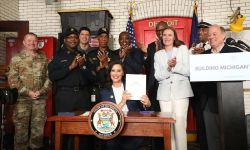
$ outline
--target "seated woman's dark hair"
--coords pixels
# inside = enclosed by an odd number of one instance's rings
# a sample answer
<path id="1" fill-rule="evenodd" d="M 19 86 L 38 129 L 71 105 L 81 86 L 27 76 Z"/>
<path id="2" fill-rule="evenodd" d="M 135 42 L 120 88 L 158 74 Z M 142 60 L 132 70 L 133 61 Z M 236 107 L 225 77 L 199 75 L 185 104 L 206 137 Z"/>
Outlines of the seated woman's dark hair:
<path id="1" fill-rule="evenodd" d="M 110 75 L 112 69 L 114 65 L 121 65 L 122 69 L 124 73 L 124 76 L 122 78 L 122 82 L 125 82 L 125 73 L 126 75 L 125 71 L 126 73 L 125 68 L 123 64 L 120 60 L 114 60 L 116 61 L 112 61 L 109 65 L 108 70 L 108 82 L 106 86 L 106 87 L 110 87 L 112 85 L 112 81 Z"/>

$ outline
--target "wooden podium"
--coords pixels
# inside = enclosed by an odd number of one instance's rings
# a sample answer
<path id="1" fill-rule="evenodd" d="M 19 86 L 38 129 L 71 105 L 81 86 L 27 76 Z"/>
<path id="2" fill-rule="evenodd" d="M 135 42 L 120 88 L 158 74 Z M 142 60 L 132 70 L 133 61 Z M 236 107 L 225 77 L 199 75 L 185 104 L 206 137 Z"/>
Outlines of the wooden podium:
<path id="1" fill-rule="evenodd" d="M 247 150 L 247 140 L 245 116 L 244 103 L 243 86 L 243 82 L 241 81 L 237 81 L 233 82 L 217 82 L 218 102 L 219 112 L 220 124 L 220 128 L 221 142 L 222 150 Z"/>

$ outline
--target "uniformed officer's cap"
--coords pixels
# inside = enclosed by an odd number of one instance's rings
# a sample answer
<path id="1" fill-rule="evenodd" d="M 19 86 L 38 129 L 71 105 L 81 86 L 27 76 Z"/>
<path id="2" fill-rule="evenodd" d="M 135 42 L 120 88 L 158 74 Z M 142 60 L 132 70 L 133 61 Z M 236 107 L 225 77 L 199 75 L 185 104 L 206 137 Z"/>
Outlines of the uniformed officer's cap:
<path id="1" fill-rule="evenodd" d="M 74 27 L 70 27 L 66 29 L 63 35 L 64 35 L 64 39 L 65 38 L 71 34 L 74 34 L 78 36 L 78 32 L 77 29 L 73 28 Z"/>
<path id="2" fill-rule="evenodd" d="M 109 34 L 109 33 L 108 29 L 103 27 L 104 28 L 101 28 L 99 29 L 97 34 L 98 36 L 102 34 L 103 33 L 107 34 L 108 36 Z"/>
<path id="3" fill-rule="evenodd" d="M 204 22 L 200 22 L 198 26 L 198 28 L 208 28 L 212 25 L 210 23 Z"/>

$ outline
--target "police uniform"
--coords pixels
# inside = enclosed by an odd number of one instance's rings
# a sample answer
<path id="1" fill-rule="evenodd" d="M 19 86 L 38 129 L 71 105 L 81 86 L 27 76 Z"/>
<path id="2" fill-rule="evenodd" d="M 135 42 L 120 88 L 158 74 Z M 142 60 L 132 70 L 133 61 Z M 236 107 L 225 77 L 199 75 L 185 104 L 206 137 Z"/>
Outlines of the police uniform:
<path id="1" fill-rule="evenodd" d="M 72 52 L 68 50 L 67 49 L 67 48 L 63 46 L 57 53 L 56 55 L 50 63 L 48 68 L 49 70 L 49 76 L 50 80 L 54 83 L 56 91 L 55 94 L 55 105 L 56 113 L 61 112 L 70 112 L 74 110 L 89 110 L 90 104 L 89 94 L 88 94 L 87 90 L 87 86 L 89 82 L 89 81 L 93 80 L 89 71 L 89 70 L 84 67 L 78 67 L 72 70 L 69 70 L 69 67 L 72 62 L 75 58 L 77 54 L 77 50 L 75 49 L 76 50 Z"/>
<path id="2" fill-rule="evenodd" d="M 48 64 L 47 59 L 44 53 L 40 51 L 35 52 L 35 56 L 31 56 L 24 50 L 12 58 L 9 68 L 10 68 L 8 75 L 8 81 L 11 88 L 17 88 L 19 94 L 13 115 L 13 121 L 15 125 L 15 141 L 14 139 L 15 146 L 15 150 L 27 150 L 29 146 L 32 149 L 41 148 L 43 145 L 43 135 L 44 127 L 46 120 L 46 114 L 45 109 L 48 89 L 50 88 L 50 82 L 48 78 L 47 66 Z M 40 96 L 38 99 L 34 100 L 29 97 L 28 93 L 30 90 L 35 91 L 40 91 Z M 29 136 L 29 127 L 31 131 Z"/>
<path id="3" fill-rule="evenodd" d="M 97 72 L 96 69 L 100 64 L 100 62 L 97 56 L 98 54 L 99 49 L 95 49 L 95 50 L 91 52 L 87 55 L 88 60 L 88 64 L 87 62 L 89 68 L 90 68 L 92 73 L 96 76 L 96 82 L 100 88 L 104 87 L 107 82 L 108 72 L 107 68 L 104 68 Z M 109 63 L 115 60 L 119 60 L 119 56 L 113 51 L 108 48 L 106 51 L 107 55 L 108 55 L 108 59 Z"/>
<path id="4" fill-rule="evenodd" d="M 206 131 L 205 126 L 203 113 L 204 109 L 202 100 L 204 91 L 203 84 L 204 83 L 198 82 L 192 82 L 191 85 L 194 93 L 194 97 L 191 98 L 191 104 L 194 114 L 196 118 L 197 134 L 198 140 L 200 145 L 200 149 L 203 150 L 208 150 L 208 147 L 206 135 Z M 207 40 L 205 43 L 200 42 L 194 47 L 199 48 L 204 48 L 204 52 L 212 48 L 211 47 Z M 198 26 L 196 27 L 201 28 L 208 28 L 212 25 L 206 22 L 200 22 Z M 190 54 L 192 54 L 192 52 L 193 48 L 190 49 Z"/>
<path id="5" fill-rule="evenodd" d="M 96 93 L 97 101 L 99 98 L 99 90 L 105 86 L 109 81 L 108 80 L 108 69 L 105 67 L 98 71 L 97 72 L 97 67 L 100 66 L 100 61 L 98 57 L 99 48 L 96 49 L 88 53 L 87 58 L 87 68 L 90 68 L 91 72 L 95 77 L 95 82 L 92 86 L 95 90 L 96 88 Z M 105 52 L 108 57 L 108 61 L 109 65 L 112 61 L 116 60 L 119 60 L 119 56 L 115 51 L 111 50 L 107 47 L 107 48 L 105 51 Z M 98 31 L 98 35 L 100 35 L 104 33 L 108 35 L 109 35 L 108 30 L 105 28 L 100 28 Z"/>

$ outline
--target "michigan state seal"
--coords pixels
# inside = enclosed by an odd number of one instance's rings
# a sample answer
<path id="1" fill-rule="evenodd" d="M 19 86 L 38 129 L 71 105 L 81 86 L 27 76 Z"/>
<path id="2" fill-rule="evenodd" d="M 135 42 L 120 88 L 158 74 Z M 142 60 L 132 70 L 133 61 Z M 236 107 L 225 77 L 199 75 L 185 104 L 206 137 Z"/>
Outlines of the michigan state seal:
<path id="1" fill-rule="evenodd" d="M 95 136 L 96 136 L 101 139 L 111 139 L 117 136 L 121 131 L 123 127 L 124 123 L 124 117 L 123 113 L 116 104 L 115 104 L 111 102 L 102 102 L 97 104 L 92 108 L 92 109 L 89 116 L 89 122 L 90 128 Z"/>

